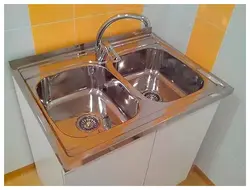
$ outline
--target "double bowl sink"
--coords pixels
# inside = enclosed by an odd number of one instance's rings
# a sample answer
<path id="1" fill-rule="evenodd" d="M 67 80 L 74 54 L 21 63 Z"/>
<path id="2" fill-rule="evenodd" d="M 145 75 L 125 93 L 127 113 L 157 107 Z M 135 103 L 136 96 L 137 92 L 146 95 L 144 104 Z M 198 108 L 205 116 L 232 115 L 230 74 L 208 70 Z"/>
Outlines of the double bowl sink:
<path id="1" fill-rule="evenodd" d="M 43 130 L 65 170 L 69 170 L 94 159 L 138 138 L 157 128 L 161 124 L 188 113 L 193 112 L 230 94 L 234 90 L 229 85 L 212 74 L 206 71 L 147 29 L 125 35 L 108 38 L 113 49 L 107 48 L 108 55 L 104 61 L 96 61 L 94 43 L 83 44 L 48 53 L 15 60 L 10 63 L 16 80 L 25 96 L 34 114 L 38 119 Z"/>
<path id="2" fill-rule="evenodd" d="M 37 85 L 36 90 L 40 100 L 53 122 L 57 124 L 58 128 L 65 134 L 72 137 L 83 137 L 98 133 L 103 132 L 123 123 L 135 117 L 140 111 L 140 100 L 144 99 L 145 102 L 149 101 L 153 104 L 165 104 L 180 99 L 201 89 L 204 82 L 201 76 L 179 60 L 163 50 L 154 48 L 141 49 L 121 56 L 122 61 L 113 64 L 114 67 L 125 80 L 129 82 L 130 86 L 125 85 L 103 65 L 99 64 L 86 64 L 80 67 L 67 70 L 43 78 Z M 68 120 L 70 118 L 77 118 L 71 126 L 61 125 L 62 121 Z M 134 93 L 129 89 L 133 89 Z"/>

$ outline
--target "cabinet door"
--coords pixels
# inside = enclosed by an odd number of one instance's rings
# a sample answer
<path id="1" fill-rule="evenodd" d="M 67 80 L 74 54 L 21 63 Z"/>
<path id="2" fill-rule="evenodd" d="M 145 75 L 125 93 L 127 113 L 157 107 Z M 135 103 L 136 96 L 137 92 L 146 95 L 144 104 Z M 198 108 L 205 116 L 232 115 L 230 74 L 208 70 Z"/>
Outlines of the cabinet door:
<path id="1" fill-rule="evenodd" d="M 216 102 L 199 110 L 191 114 L 190 114 L 168 124 L 163 124 L 159 130 L 157 130 L 155 140 L 153 147 L 152 153 L 144 185 L 176 185 L 185 179 L 193 163 L 200 146 L 208 128 L 219 103 L 220 102 Z"/>
<path id="2" fill-rule="evenodd" d="M 36 166 L 36 170 L 43 185 L 63 185 L 63 178 L 64 172 L 55 154 L 42 129 L 24 96 L 21 90 L 13 77 L 14 85 L 16 90 L 17 96 L 19 103 L 25 126 L 29 142 L 31 148 L 34 161 Z"/>
<path id="3" fill-rule="evenodd" d="M 155 135 L 155 132 L 152 133 L 140 138 L 97 159 L 84 165 L 73 171 L 66 174 L 65 179 L 66 185 L 108 185 L 110 186 L 115 185 L 119 186 L 124 185 L 143 185 L 149 160 L 150 155 L 152 148 Z"/>

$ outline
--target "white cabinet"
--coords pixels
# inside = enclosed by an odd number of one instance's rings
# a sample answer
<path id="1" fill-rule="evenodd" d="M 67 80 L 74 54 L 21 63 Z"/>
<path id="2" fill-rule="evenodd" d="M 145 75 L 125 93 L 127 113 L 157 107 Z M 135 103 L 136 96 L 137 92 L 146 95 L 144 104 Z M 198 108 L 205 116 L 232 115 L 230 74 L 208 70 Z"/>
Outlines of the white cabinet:
<path id="1" fill-rule="evenodd" d="M 133 186 L 143 185 L 144 180 L 152 148 L 153 142 L 155 136 L 155 132 L 153 132 L 132 142 L 101 157 L 80 167 L 73 171 L 68 173 L 65 177 L 65 185 L 108 185 L 110 186 L 115 185 L 117 186 L 122 185 L 135 185 Z"/>
<path id="2" fill-rule="evenodd" d="M 153 148 L 145 181 L 144 185 L 176 185 L 183 181 L 186 177 L 193 163 L 200 146 L 208 128 L 219 103 L 220 102 L 216 102 L 199 110 L 170 123 L 166 124 L 162 124 L 161 128 L 156 132 L 154 145 Z"/>
<path id="3" fill-rule="evenodd" d="M 16 90 L 17 96 L 21 111 L 29 142 L 32 153 L 33 159 L 35 163 L 37 172 L 41 181 L 43 185 L 64 185 L 64 171 L 55 154 L 43 131 L 38 122 L 29 105 L 21 91 L 15 80 L 14 81 L 14 85 Z"/>
<path id="4" fill-rule="evenodd" d="M 65 173 L 53 150 L 37 120 L 17 84 L 14 80 L 16 90 L 30 145 L 39 177 L 44 185 L 176 185 L 185 179 L 192 165 L 204 137 L 214 114 L 218 106 L 219 102 L 214 103 L 174 121 L 164 124 L 155 132 L 153 132 L 117 149 L 97 159 L 71 171 Z"/>
<path id="5" fill-rule="evenodd" d="M 65 173 L 55 154 L 31 109 L 28 104 L 15 80 L 14 82 L 24 122 L 36 167 L 39 177 L 44 185 L 117 185 L 143 185 L 155 135 L 155 132 L 151 133 L 117 149 L 101 157 L 78 168 L 72 171 Z"/>

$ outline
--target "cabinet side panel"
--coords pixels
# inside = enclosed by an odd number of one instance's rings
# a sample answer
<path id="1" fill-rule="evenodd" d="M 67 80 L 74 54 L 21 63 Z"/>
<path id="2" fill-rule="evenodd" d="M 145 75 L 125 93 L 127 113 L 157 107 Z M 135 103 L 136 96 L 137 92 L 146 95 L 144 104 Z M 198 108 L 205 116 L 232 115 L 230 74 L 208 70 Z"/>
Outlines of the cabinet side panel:
<path id="1" fill-rule="evenodd" d="M 16 91 L 24 122 L 29 142 L 32 152 L 33 158 L 35 162 L 37 172 L 41 181 L 43 185 L 63 185 L 63 170 L 54 152 L 47 139 L 30 107 L 14 78 L 13 77 L 14 84 Z"/>
<path id="2" fill-rule="evenodd" d="M 149 134 L 136 140 L 101 157 L 78 168 L 77 169 L 66 174 L 65 179 L 66 185 L 108 185 L 112 186 L 131 185 L 143 185 L 143 183 L 148 165 L 150 155 L 152 148 L 155 135 L 155 131 Z"/>
<path id="3" fill-rule="evenodd" d="M 168 124 L 163 124 L 159 130 L 157 130 L 154 144 L 147 174 L 145 181 L 145 185 L 176 185 L 185 179 L 193 163 L 200 146 L 208 128 L 219 103 L 220 102 L 216 102 L 199 110 L 195 112 L 190 114 Z"/>

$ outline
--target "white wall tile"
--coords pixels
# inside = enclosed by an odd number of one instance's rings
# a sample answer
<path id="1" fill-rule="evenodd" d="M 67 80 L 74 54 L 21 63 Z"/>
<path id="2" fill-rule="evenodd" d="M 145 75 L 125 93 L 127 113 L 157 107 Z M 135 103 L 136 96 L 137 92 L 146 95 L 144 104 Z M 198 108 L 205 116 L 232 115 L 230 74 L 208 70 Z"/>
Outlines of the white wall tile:
<path id="1" fill-rule="evenodd" d="M 15 92 L 8 61 L 20 58 L 34 54 L 34 50 L 33 39 L 31 29 L 29 26 L 29 22 L 27 5 L 5 5 L 5 21 L 4 44 L 4 89 L 4 103 L 5 101 L 4 109 L 5 115 L 4 113 L 5 121 L 4 125 L 5 145 L 5 173 L 7 173 L 20 168 L 27 165 L 31 164 L 33 160 L 30 150 L 19 106 Z"/>
<path id="2" fill-rule="evenodd" d="M 246 11 L 244 5 L 236 5 L 224 38 L 212 72 L 216 75 L 224 80 L 234 87 L 234 93 L 226 99 L 222 101 L 211 124 L 204 141 L 203 142 L 197 157 L 196 160 L 197 165 L 201 168 L 216 185 L 246 185 L 246 175 L 245 171 L 246 165 L 246 25 L 245 27 L 246 19 Z"/>
<path id="3" fill-rule="evenodd" d="M 5 70 L 5 90 L 10 90 L 14 89 L 14 88 L 9 69 L 9 65 L 8 61 L 9 61 L 31 55 L 35 54 L 34 53 L 34 47 L 33 42 L 32 33 L 30 28 L 26 28 L 22 29 L 8 31 L 5 31 L 4 36 L 5 41 L 4 42 L 4 50 Z"/>
<path id="4" fill-rule="evenodd" d="M 192 30 L 195 19 L 196 14 L 198 5 L 180 5 L 182 4 L 174 5 L 175 4 L 169 5 L 164 5 L 158 4 L 160 5 L 148 5 L 144 7 L 144 15 L 150 19 L 153 28 L 153 32 L 166 41 L 171 45 L 183 53 L 187 52 L 186 51 L 189 40 Z"/>
<path id="5" fill-rule="evenodd" d="M 5 40 L 4 45 L 5 53 L 4 53 L 6 61 L 20 58 L 34 54 L 33 38 L 32 35 L 31 28 L 20 28 L 22 29 L 7 31 L 5 31 L 4 35 Z"/>
<path id="6" fill-rule="evenodd" d="M 5 4 L 4 7 L 4 30 L 17 29 L 15 28 L 26 27 L 30 25 L 29 13 L 28 10 L 28 5 L 22 4 Z"/>

